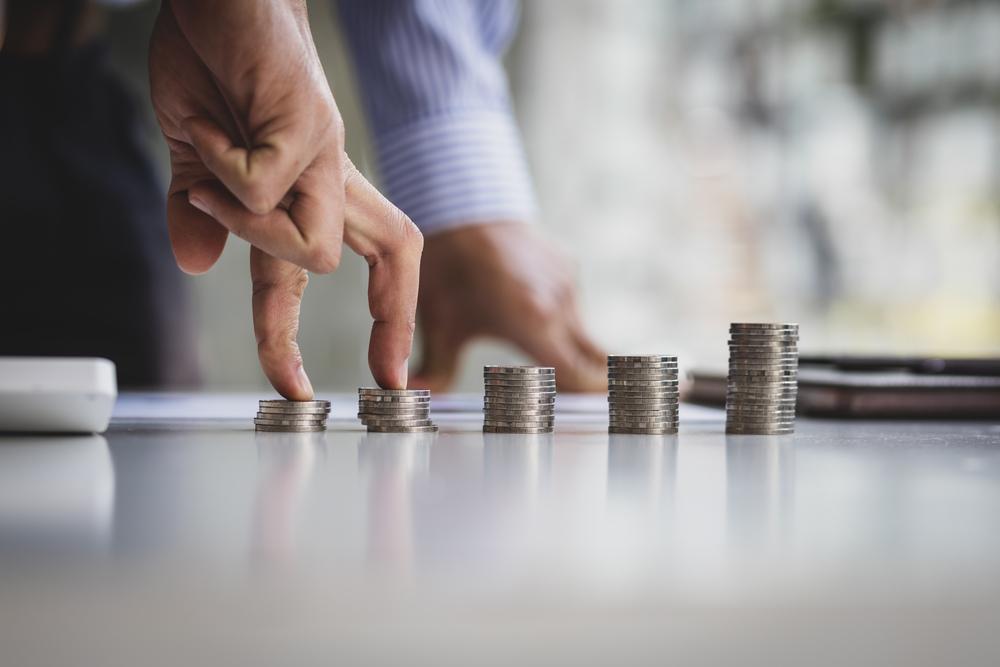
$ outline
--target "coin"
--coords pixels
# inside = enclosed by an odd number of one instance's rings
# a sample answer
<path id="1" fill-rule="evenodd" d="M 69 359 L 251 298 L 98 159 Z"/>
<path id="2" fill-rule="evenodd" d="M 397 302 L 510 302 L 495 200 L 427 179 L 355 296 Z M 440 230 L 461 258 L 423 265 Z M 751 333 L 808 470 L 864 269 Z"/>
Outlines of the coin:
<path id="1" fill-rule="evenodd" d="M 260 406 L 287 408 L 321 408 L 330 409 L 330 402 L 325 400 L 292 401 L 284 399 L 263 399 L 258 402 Z"/>
<path id="2" fill-rule="evenodd" d="M 358 418 L 367 428 L 368 432 L 377 433 L 415 433 L 436 431 L 437 428 L 430 419 L 430 391 L 421 389 L 409 389 L 405 390 L 372 388 L 358 388 Z"/>
<path id="3" fill-rule="evenodd" d="M 744 322 L 730 323 L 730 332 L 757 331 L 757 330 L 766 331 L 789 331 L 791 330 L 798 331 L 799 325 L 796 323 L 766 323 Z"/>
<path id="4" fill-rule="evenodd" d="M 483 425 L 483 433 L 499 433 L 522 434 L 532 434 L 553 433 L 553 427 L 540 427 L 536 428 L 532 427 L 528 428 L 516 427 L 508 427 L 506 426 L 498 427 Z"/>
<path id="5" fill-rule="evenodd" d="M 530 398 L 507 398 L 488 395 L 484 397 L 484 406 L 495 405 L 499 408 L 506 406 L 518 406 L 523 405 L 532 407 L 549 406 L 554 406 L 555 402 L 554 398 L 550 397 Z"/>
<path id="6" fill-rule="evenodd" d="M 437 432 L 439 428 L 435 425 L 402 427 L 390 426 L 368 425 L 367 430 L 372 433 L 424 433 Z"/>
<path id="7" fill-rule="evenodd" d="M 675 427 L 649 428 L 633 428 L 627 427 L 609 426 L 608 433 L 622 435 L 672 435 L 677 433 L 678 429 Z"/>
<path id="8" fill-rule="evenodd" d="M 381 404 L 370 405 L 358 404 L 358 412 L 362 414 L 379 415 L 394 415 L 410 413 L 415 414 L 426 414 L 431 411 L 429 405 L 422 405 L 418 407 L 408 405 L 397 407 L 390 405 Z"/>
<path id="9" fill-rule="evenodd" d="M 550 400 L 554 398 L 556 394 L 556 390 L 545 390 L 533 391 L 501 389 L 493 387 L 488 389 L 483 396 L 496 399 L 514 399 L 518 400 L 525 399 L 545 399 Z"/>
<path id="10" fill-rule="evenodd" d="M 556 370 L 552 367 L 511 366 L 492 366 L 488 365 L 484 367 L 484 374 L 515 375 L 554 375 Z"/>
<path id="11" fill-rule="evenodd" d="M 383 428 L 406 428 L 432 426 L 433 422 L 429 419 L 419 419 L 405 420 L 407 419 L 393 420 L 390 419 L 382 420 L 365 419 L 361 421 L 365 425 L 370 427 L 375 426 Z"/>
<path id="12" fill-rule="evenodd" d="M 430 397 L 430 391 L 421 389 L 392 389 L 370 388 L 358 388 L 359 396 L 368 397 L 374 396 L 387 397 Z"/>
<path id="13" fill-rule="evenodd" d="M 278 426 L 262 424 L 255 424 L 255 430 L 262 432 L 273 432 L 277 433 L 284 432 L 314 432 L 326 430 L 326 425 L 322 424 L 282 425 Z"/>
<path id="14" fill-rule="evenodd" d="M 401 410 L 404 407 L 411 407 L 430 406 L 430 401 L 429 397 L 384 397 L 366 396 L 359 399 L 359 405 L 370 406 L 374 407 L 377 406 L 392 407 L 399 406 Z"/>

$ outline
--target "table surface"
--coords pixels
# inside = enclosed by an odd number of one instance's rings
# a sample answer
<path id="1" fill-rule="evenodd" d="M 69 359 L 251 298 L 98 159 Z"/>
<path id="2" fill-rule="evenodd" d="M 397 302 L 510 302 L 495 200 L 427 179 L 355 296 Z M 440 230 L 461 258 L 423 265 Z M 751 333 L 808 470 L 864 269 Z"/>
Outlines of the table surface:
<path id="1" fill-rule="evenodd" d="M 843 422 L 800 420 L 794 436 L 725 436 L 722 412 L 683 405 L 681 434 L 667 437 L 608 436 L 603 397 L 560 397 L 552 436 L 483 435 L 478 397 L 439 397 L 433 402 L 439 435 L 366 434 L 355 419 L 355 398 L 336 395 L 329 432 L 316 434 L 255 434 L 251 422 L 257 395 L 125 395 L 107 434 L 87 437 L 0 437 L 0 665 L 537 664 L 892 664 L 1000 665 L 1000 423 Z"/>

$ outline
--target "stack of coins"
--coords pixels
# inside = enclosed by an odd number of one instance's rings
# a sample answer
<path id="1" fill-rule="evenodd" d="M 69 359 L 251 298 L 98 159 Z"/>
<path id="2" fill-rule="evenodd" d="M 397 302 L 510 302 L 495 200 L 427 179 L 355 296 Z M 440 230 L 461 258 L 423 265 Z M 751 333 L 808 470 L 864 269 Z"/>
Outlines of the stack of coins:
<path id="1" fill-rule="evenodd" d="M 650 355 L 630 356 L 608 355 L 609 415 L 609 434 L 648 434 L 653 435 L 678 433 L 678 366 L 676 356 Z"/>
<path id="2" fill-rule="evenodd" d="M 798 355 L 797 350 L 798 324 L 754 323 L 732 323 L 730 330 L 730 353 L 728 386 L 726 403 L 727 415 L 726 432 L 734 434 L 784 434 L 793 432 L 796 406 Z"/>
<path id="3" fill-rule="evenodd" d="M 359 408 L 358 417 L 367 427 L 368 433 L 414 433 L 435 432 L 439 428 L 430 420 L 430 391 L 418 389 L 411 390 L 399 389 L 359 388 Z"/>
<path id="4" fill-rule="evenodd" d="M 554 429 L 555 381 L 555 369 L 550 367 L 504 366 L 484 366 L 484 413 L 483 432 L 488 433 L 552 433 Z"/>
<path id="5" fill-rule="evenodd" d="M 325 400 L 296 401 L 282 400 L 260 400 L 258 413 L 254 421 L 256 431 L 279 432 L 304 432 L 325 431 L 327 419 L 330 412 L 330 402 Z"/>

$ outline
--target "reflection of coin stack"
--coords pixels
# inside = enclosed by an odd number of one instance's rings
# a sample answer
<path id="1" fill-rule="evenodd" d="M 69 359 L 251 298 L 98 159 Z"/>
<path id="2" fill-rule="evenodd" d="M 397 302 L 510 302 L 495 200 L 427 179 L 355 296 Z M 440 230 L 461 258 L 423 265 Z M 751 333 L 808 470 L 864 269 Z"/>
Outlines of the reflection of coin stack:
<path id="1" fill-rule="evenodd" d="M 729 373 L 726 405 L 727 411 L 727 432 L 734 434 L 781 434 L 793 432 L 796 406 L 798 354 L 797 350 L 798 324 L 733 323 L 731 327 Z"/>
<path id="2" fill-rule="evenodd" d="M 411 433 L 434 432 L 438 430 L 429 417 L 430 397 L 430 390 L 399 390 L 375 388 L 359 388 L 359 408 L 358 417 L 367 427 L 368 432 L 393 433 Z"/>
<path id="3" fill-rule="evenodd" d="M 281 432 L 303 432 L 326 431 L 326 423 L 330 410 L 330 402 L 325 400 L 296 401 L 280 400 L 260 400 L 258 413 L 254 421 L 256 431 Z"/>
<path id="4" fill-rule="evenodd" d="M 608 355 L 609 417 L 609 434 L 672 434 L 678 431 L 678 369 L 676 356 L 649 355 L 633 356 Z"/>
<path id="5" fill-rule="evenodd" d="M 483 431 L 487 433 L 552 433 L 554 428 L 555 368 L 549 367 L 484 366 L 484 414 Z"/>

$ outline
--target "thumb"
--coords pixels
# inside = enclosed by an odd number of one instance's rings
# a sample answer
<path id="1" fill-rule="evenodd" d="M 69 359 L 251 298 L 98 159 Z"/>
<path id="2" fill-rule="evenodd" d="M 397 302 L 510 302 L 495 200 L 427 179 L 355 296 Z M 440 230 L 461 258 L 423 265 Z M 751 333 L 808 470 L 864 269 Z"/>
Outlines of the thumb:
<path id="1" fill-rule="evenodd" d="M 203 117 L 190 117 L 183 121 L 182 128 L 205 165 L 248 210 L 259 215 L 271 212 L 287 194 L 310 161 L 295 158 L 299 151 L 265 142 L 248 148 L 235 144 L 232 137 L 213 121 Z"/>

